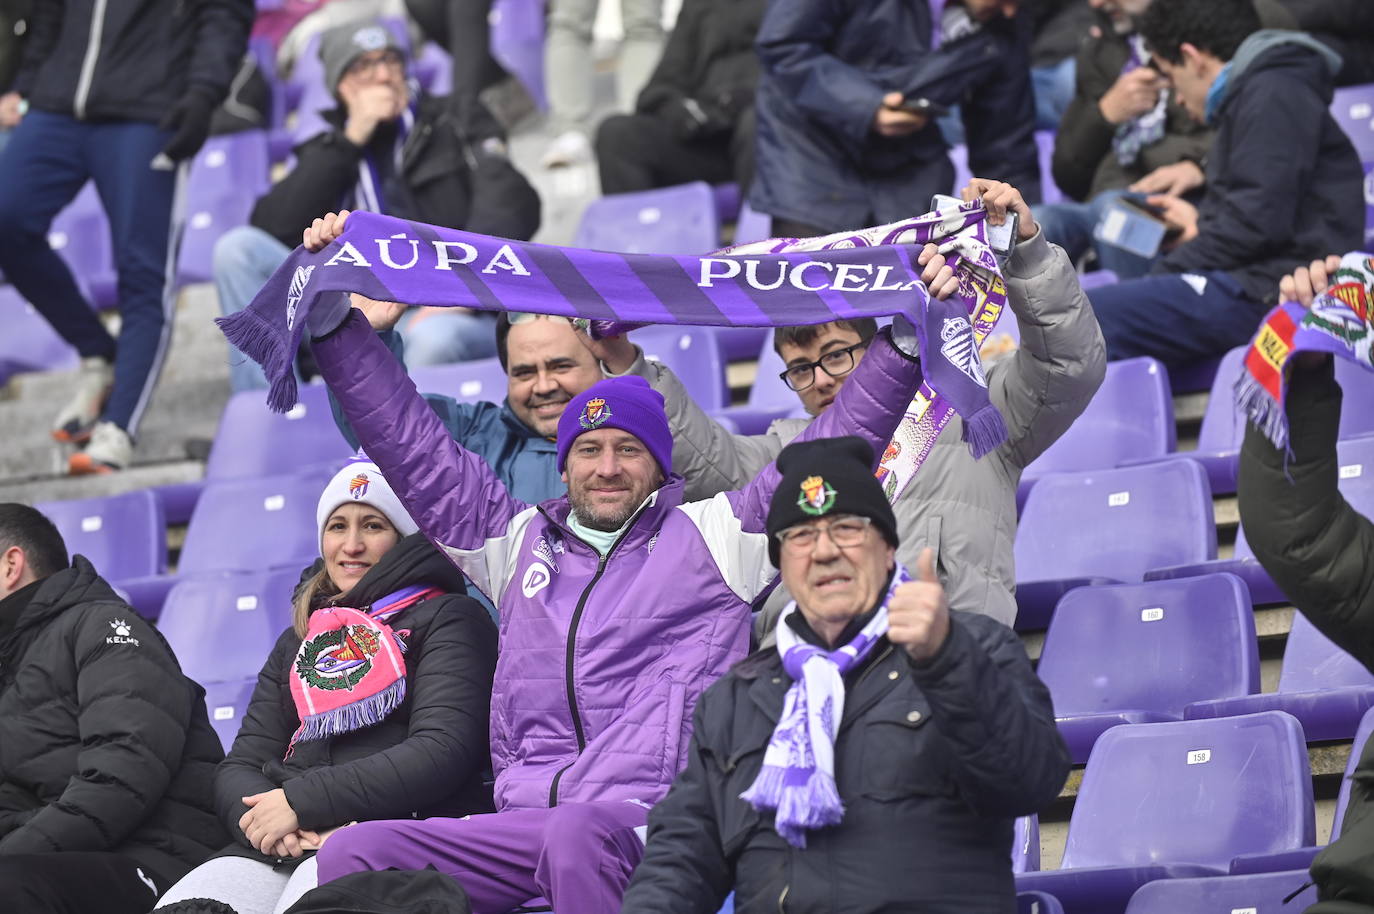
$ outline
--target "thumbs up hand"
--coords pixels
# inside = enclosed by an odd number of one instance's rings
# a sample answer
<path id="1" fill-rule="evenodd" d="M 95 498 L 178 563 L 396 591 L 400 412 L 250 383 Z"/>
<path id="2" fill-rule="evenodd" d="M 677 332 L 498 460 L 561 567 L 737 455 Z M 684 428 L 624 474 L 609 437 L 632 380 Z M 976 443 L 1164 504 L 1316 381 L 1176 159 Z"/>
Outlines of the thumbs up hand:
<path id="1" fill-rule="evenodd" d="M 949 634 L 949 608 L 944 590 L 935 571 L 933 549 L 925 548 L 918 559 L 916 579 L 905 583 L 896 588 L 888 608 L 889 623 L 888 638 L 894 644 L 904 647 L 916 662 L 926 662 L 940 650 Z"/>

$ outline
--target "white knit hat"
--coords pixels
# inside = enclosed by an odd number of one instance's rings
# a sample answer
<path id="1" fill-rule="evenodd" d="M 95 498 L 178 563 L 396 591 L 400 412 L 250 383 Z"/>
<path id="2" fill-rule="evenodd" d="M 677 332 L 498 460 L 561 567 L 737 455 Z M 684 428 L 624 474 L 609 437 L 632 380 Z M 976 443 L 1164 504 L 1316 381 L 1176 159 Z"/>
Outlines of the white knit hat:
<path id="1" fill-rule="evenodd" d="M 398 498 L 376 464 L 364 457 L 355 457 L 332 477 L 322 492 L 317 508 L 317 526 L 321 543 L 326 523 L 340 505 L 354 502 L 367 504 L 381 511 L 403 537 L 417 531 L 418 527 Z"/>

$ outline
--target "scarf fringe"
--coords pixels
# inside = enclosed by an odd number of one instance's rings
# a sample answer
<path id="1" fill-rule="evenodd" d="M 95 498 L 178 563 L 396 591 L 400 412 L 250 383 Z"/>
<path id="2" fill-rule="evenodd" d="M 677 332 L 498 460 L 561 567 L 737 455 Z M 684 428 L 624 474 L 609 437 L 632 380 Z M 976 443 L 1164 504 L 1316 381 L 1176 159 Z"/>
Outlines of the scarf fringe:
<path id="1" fill-rule="evenodd" d="M 377 693 L 340 707 L 304 718 L 291 742 L 325 739 L 374 725 L 380 722 L 393 712 L 403 703 L 406 696 L 406 683 L 403 676 Z"/>
<path id="2" fill-rule="evenodd" d="M 283 414 L 297 403 L 298 397 L 297 383 L 292 364 L 294 353 L 288 353 L 276 328 L 251 309 L 245 309 L 234 314 L 214 319 L 230 344 L 241 352 L 261 365 L 267 377 L 274 379 L 270 388 L 267 402 L 270 409 Z"/>
<path id="3" fill-rule="evenodd" d="M 786 786 L 786 770 L 775 766 L 764 766 L 754 784 L 739 797 L 761 812 L 776 810 L 775 827 L 779 834 L 793 846 L 802 849 L 806 848 L 806 834 L 807 830 L 840 824 L 844 814 L 844 808 L 833 778 L 818 769 L 813 770 L 804 785 Z"/>
<path id="4" fill-rule="evenodd" d="M 970 416 L 964 417 L 962 439 L 968 445 L 974 459 L 980 459 L 998 447 L 1007 440 L 1009 434 L 1004 418 L 995 406 L 990 403 L 976 411 Z"/>
<path id="5" fill-rule="evenodd" d="M 1247 371 L 1243 371 L 1235 386 L 1238 409 L 1255 424 L 1276 449 L 1286 450 L 1288 441 L 1288 423 L 1283 404 L 1274 398 L 1270 391 Z"/>

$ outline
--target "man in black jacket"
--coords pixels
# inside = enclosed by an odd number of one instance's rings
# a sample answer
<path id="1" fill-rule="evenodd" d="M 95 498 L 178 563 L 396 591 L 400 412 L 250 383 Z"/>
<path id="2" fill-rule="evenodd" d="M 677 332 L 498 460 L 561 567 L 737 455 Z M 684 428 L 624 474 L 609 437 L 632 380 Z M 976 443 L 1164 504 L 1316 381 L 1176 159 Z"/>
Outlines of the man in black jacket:
<path id="1" fill-rule="evenodd" d="M 1156 263 L 1150 275 L 1088 292 L 1112 360 L 1148 355 L 1174 365 L 1215 355 L 1248 341 L 1264 312 L 1274 303 L 1279 277 L 1329 250 L 1350 250 L 1361 246 L 1364 226 L 1363 169 L 1354 148 L 1328 111 L 1340 57 L 1310 36 L 1291 31 L 1262 31 L 1252 0 L 1154 0 L 1139 24 L 1155 63 L 1193 118 L 1213 126 L 1216 133 L 1206 164 L 1206 192 L 1198 207 L 1178 196 L 1164 194 L 1147 197 L 1177 234 L 1171 250 Z"/>
<path id="2" fill-rule="evenodd" d="M 595 143 L 603 194 L 634 192 L 699 180 L 715 184 L 735 181 L 746 194 L 754 169 L 754 98 L 759 66 L 752 46 L 764 12 L 765 0 L 686 0 L 658 67 L 639 96 L 634 114 L 612 116 L 600 124 Z"/>
<path id="3" fill-rule="evenodd" d="M 1044 686 L 1035 676 L 1017 635 L 989 617 L 950 610 L 929 549 L 921 557 L 916 581 L 895 575 L 896 522 L 891 507 L 870 470 L 872 454 L 859 438 L 840 438 L 789 445 L 777 458 L 781 476 L 766 521 L 771 556 L 795 601 L 777 625 L 778 647 L 749 656 L 706 692 L 696 708 L 687 766 L 649 817 L 647 846 L 623 901 L 625 914 L 713 914 L 732 889 L 739 914 L 855 910 L 990 914 L 1016 910 L 1010 859 L 1014 817 L 1040 811 L 1055 799 L 1071 766 Z"/>
<path id="4" fill-rule="evenodd" d="M 20 122 L 0 158 L 0 271 L 83 358 L 75 393 L 53 421 L 53 435 L 60 441 L 90 444 L 69 462 L 70 473 L 103 473 L 124 468 L 131 459 L 139 421 L 149 401 L 167 350 L 174 299 L 166 285 L 174 271 L 186 167 L 206 138 L 213 112 L 224 97 L 245 50 L 254 11 L 252 0 L 69 0 L 33 3 L 22 64 L 12 88 L 20 98 Z M 93 179 L 110 222 L 122 324 L 117 342 L 97 317 L 66 264 L 48 244 L 47 233 L 54 216 L 73 199 L 88 179 Z"/>
<path id="5" fill-rule="evenodd" d="M 479 104 L 466 119 L 474 134 L 464 133 L 444 99 L 413 95 L 405 73 L 409 62 L 389 30 L 382 23 L 366 22 L 332 28 L 321 37 L 320 56 L 339 107 L 325 114 L 332 127 L 296 148 L 294 169 L 257 202 L 248 225 L 228 232 L 218 241 L 214 254 L 214 275 L 223 314 L 243 310 L 300 239 L 303 229 L 322 213 L 344 208 L 366 210 L 489 235 L 527 241 L 539 227 L 540 203 L 537 193 L 509 160 L 501 128 Z M 406 340 L 406 361 L 411 366 L 494 356 L 494 316 L 449 308 L 413 310 L 399 328 Z M 267 387 L 261 371 L 253 361 L 236 352 L 231 354 L 230 381 L 234 392 Z M 399 241 L 393 259 L 403 264 L 409 256 L 409 246 Z"/>
<path id="6" fill-rule="evenodd" d="M 31 507 L 0 503 L 0 878 L 6 910 L 31 914 L 78 911 L 130 914 L 149 911 L 161 893 L 226 840 L 211 799 L 213 772 L 224 753 L 207 717 L 203 690 L 184 676 L 165 641 L 112 591 L 85 558 L 77 555 L 69 567 L 65 544 L 53 524 Z"/>

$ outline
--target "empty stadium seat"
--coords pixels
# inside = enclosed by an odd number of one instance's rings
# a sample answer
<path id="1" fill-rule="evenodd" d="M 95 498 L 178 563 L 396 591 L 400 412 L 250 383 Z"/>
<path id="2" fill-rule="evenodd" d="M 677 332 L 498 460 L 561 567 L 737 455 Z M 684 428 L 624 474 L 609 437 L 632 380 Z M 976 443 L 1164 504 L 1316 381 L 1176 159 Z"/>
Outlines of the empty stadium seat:
<path id="1" fill-rule="evenodd" d="M 222 414 L 207 461 L 206 480 L 256 477 L 297 471 L 311 466 L 330 465 L 336 467 L 354 453 L 336 427 L 329 404 L 327 390 L 323 385 L 308 384 L 299 386 L 298 403 L 285 414 L 269 410 L 262 391 L 245 391 L 231 397 Z"/>
<path id="2" fill-rule="evenodd" d="M 1184 716 L 1189 719 L 1225 717 L 1265 710 L 1283 710 L 1295 716 L 1303 725 L 1307 738 L 1313 741 L 1348 738 L 1354 734 L 1363 715 L 1374 703 L 1374 675 L 1353 657 L 1329 641 L 1301 613 L 1295 614 L 1285 649 L 1277 692 L 1193 702 L 1184 709 Z"/>
<path id="3" fill-rule="evenodd" d="M 178 568 L 179 576 L 213 572 L 257 571 L 275 567 L 304 566 L 319 556 L 319 531 L 316 526 L 315 511 L 319 496 L 335 468 L 326 468 L 316 472 L 281 476 L 257 476 L 245 479 L 220 479 L 208 482 L 188 526 Z"/>
<path id="4" fill-rule="evenodd" d="M 211 137 L 195 158 L 188 178 L 184 230 L 177 270 L 177 286 L 210 281 L 213 277 L 213 249 L 220 236 L 230 229 L 248 223 L 255 200 L 268 189 L 270 165 L 269 139 L 267 130 L 247 130 L 225 135 Z"/>
<path id="5" fill-rule="evenodd" d="M 229 682 L 204 684 L 207 712 L 212 726 L 219 738 L 226 752 L 231 748 L 250 702 L 257 681 L 255 677 Z"/>
<path id="6" fill-rule="evenodd" d="M 791 390 L 779 376 L 784 369 L 784 363 L 773 347 L 770 334 L 759 348 L 755 378 L 749 393 L 746 405 L 741 407 L 728 407 L 719 411 L 719 415 L 727 418 L 736 424 L 742 434 L 752 435 L 765 433 L 774 420 L 787 417 L 808 417 L 796 392 Z"/>
<path id="7" fill-rule="evenodd" d="M 227 575 L 203 575 L 181 578 L 170 591 L 157 626 L 175 653 L 184 673 L 203 685 L 255 678 L 283 631 L 291 625 L 291 596 L 301 574 L 301 566 L 271 571 L 253 571 Z"/>
<path id="8" fill-rule="evenodd" d="M 0 320 L 6 329 L 0 336 L 0 384 L 4 384 L 11 376 L 24 372 L 69 370 L 77 367 L 78 357 L 75 349 L 63 340 L 46 320 L 11 286 L 0 286 Z"/>
<path id="9" fill-rule="evenodd" d="M 1204 473 L 1195 463 L 1181 461 L 1079 473 L 1056 473 L 1042 477 L 1032 489 L 1024 507 L 1015 540 L 1015 564 L 1017 571 L 1018 630 L 1044 628 L 1062 594 L 1081 585 L 1139 582 L 1147 570 L 1165 564 L 1198 563 L 1216 556 L 1216 533 L 1211 496 Z"/>
<path id="10" fill-rule="evenodd" d="M 1155 880 L 1225 874 L 1230 860 L 1240 854 L 1280 852 L 1312 844 L 1315 832 L 1311 776 L 1301 725 L 1289 714 L 1272 711 L 1235 718 L 1127 725 L 1111 728 L 1100 737 L 1088 761 L 1070 820 L 1061 869 L 1016 876 L 1018 891 L 1043 891 L 1057 898 L 1069 914 L 1118 914 L 1141 885 Z"/>
<path id="11" fill-rule="evenodd" d="M 1112 468 L 1127 460 L 1164 456 L 1175 449 L 1175 424 L 1167 371 L 1161 363 L 1148 356 L 1109 363 L 1103 382 L 1089 404 L 1063 435 L 1025 468 L 1017 497 L 1022 503 L 1035 481 L 1047 473 Z"/>
<path id="12" fill-rule="evenodd" d="M 642 349 L 647 359 L 659 361 L 671 369 L 698 405 L 708 412 L 721 410 L 729 405 L 730 397 L 726 377 L 725 363 L 718 339 L 712 328 L 692 326 L 674 326 L 661 325 L 639 329 L 631 337 Z"/>
<path id="13" fill-rule="evenodd" d="M 700 181 L 644 192 L 608 195 L 595 200 L 585 208 L 574 239 L 574 246 L 579 248 L 630 253 L 675 254 L 702 254 L 719 248 L 720 228 L 713 191 L 709 184 Z"/>
<path id="14" fill-rule="evenodd" d="M 409 374 L 421 393 L 441 394 L 466 403 L 484 402 L 503 403 L 507 396 L 507 376 L 497 357 L 456 363 L 418 367 L 410 370 Z"/>
<path id="15" fill-rule="evenodd" d="M 1176 914 L 1214 912 L 1221 914 L 1296 914 L 1317 901 L 1317 893 L 1306 870 L 1293 870 L 1285 872 L 1238 876 L 1157 880 L 1142 886 L 1131 898 L 1125 914 Z"/>
<path id="16" fill-rule="evenodd" d="M 491 34 L 490 39 L 492 54 L 506 70 L 517 77 L 541 109 L 547 107 L 544 79 L 544 55 L 545 9 L 543 0 L 496 0 L 490 11 Z"/>
<path id="17" fill-rule="evenodd" d="M 1116 725 L 1183 719 L 1185 707 L 1198 700 L 1249 695 L 1260 690 L 1259 660 L 1253 612 L 1245 585 L 1233 575 L 1220 574 L 1175 581 L 1079 588 L 1068 593 L 1059 601 L 1047 633 L 1036 672 L 1051 691 L 1057 723 L 1076 764 L 1085 763 L 1098 736 Z"/>

